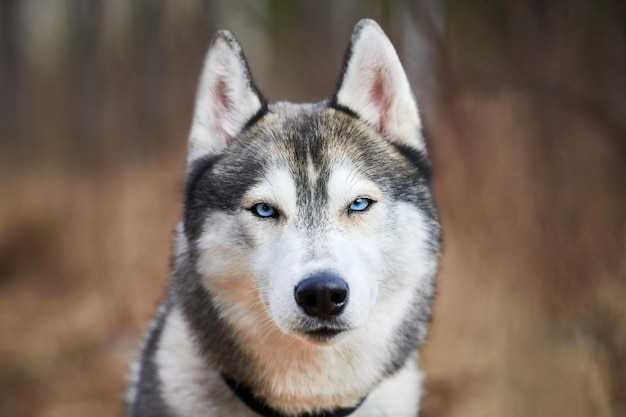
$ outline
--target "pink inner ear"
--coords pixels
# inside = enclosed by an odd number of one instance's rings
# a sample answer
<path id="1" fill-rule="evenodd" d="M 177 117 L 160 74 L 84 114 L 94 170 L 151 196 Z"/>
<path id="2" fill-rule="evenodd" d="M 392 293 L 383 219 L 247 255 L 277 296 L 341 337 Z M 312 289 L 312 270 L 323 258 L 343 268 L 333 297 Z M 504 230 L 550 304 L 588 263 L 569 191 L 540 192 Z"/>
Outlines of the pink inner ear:
<path id="1" fill-rule="evenodd" d="M 379 117 L 377 125 L 377 129 L 381 132 L 385 130 L 387 118 L 389 114 L 389 110 L 391 106 L 391 99 L 389 96 L 389 88 L 386 84 L 387 79 L 383 74 L 383 69 L 377 69 L 375 79 L 372 85 L 370 96 L 372 102 L 379 112 Z"/>
<path id="2" fill-rule="evenodd" d="M 221 134 L 225 139 L 227 145 L 229 145 L 232 138 L 225 129 L 224 118 L 228 117 L 227 115 L 232 106 L 231 100 L 228 98 L 227 86 L 226 82 L 221 78 L 216 82 L 214 96 L 215 101 L 214 114 L 217 125 Z"/>

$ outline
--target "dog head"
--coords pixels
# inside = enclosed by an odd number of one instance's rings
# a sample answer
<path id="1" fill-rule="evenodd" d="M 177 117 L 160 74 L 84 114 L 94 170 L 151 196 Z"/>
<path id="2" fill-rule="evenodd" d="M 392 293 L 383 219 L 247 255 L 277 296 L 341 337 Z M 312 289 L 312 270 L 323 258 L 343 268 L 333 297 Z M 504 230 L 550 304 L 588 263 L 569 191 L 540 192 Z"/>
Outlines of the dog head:
<path id="1" fill-rule="evenodd" d="M 254 84 L 239 45 L 229 32 L 219 31 L 210 48 L 201 78 L 189 143 L 187 188 L 181 248 L 189 252 L 200 282 L 221 318 L 237 331 L 268 333 L 275 331 L 315 344 L 328 345 L 354 334 L 380 329 L 394 338 L 401 332 L 409 344 L 422 338 L 433 288 L 439 241 L 439 227 L 429 182 L 430 173 L 417 105 L 398 57 L 390 41 L 376 23 L 365 19 L 356 26 L 336 91 L 330 100 L 315 104 L 267 103 Z"/>

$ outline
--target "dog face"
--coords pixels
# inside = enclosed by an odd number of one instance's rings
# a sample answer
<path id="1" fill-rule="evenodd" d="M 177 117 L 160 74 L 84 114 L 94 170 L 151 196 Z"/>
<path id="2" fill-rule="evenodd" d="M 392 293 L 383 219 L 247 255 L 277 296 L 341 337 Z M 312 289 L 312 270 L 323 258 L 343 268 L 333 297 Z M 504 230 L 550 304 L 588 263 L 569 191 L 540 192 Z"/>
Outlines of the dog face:
<path id="1" fill-rule="evenodd" d="M 429 307 L 438 250 L 439 227 L 429 184 L 429 169 L 418 112 L 405 74 L 389 40 L 375 23 L 363 20 L 355 29 L 337 91 L 329 101 L 315 104 L 266 103 L 253 84 L 239 46 L 228 32 L 219 32 L 211 46 L 202 76 L 190 138 L 189 165 L 184 221 L 184 246 L 192 250 L 195 269 L 221 316 L 241 332 L 282 333 L 315 344 L 328 344 L 378 325 L 398 332 L 407 318 L 418 316 L 422 322 Z M 422 327 L 409 338 L 415 342 L 423 332 Z"/>

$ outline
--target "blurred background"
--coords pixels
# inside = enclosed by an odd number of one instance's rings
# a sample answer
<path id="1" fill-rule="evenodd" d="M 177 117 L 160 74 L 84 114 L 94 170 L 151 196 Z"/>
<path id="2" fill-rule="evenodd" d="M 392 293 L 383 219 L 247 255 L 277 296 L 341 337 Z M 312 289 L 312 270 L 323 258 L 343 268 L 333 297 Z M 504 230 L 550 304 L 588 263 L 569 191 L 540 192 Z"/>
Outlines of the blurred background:
<path id="1" fill-rule="evenodd" d="M 229 28 L 240 40 L 259 88 L 270 100 L 314 101 L 331 96 L 353 25 L 362 17 L 376 18 L 396 45 L 424 114 L 435 175 L 434 185 L 446 237 L 432 327 L 421 356 L 427 375 L 423 417 L 474 416 L 626 416 L 626 5 L 621 1 L 423 1 L 139 0 L 0 0 L 0 416 L 7 417 L 120 416 L 126 373 L 143 329 L 163 294 L 167 279 L 171 232 L 180 214 L 186 144 L 196 85 L 205 51 L 216 28 Z"/>

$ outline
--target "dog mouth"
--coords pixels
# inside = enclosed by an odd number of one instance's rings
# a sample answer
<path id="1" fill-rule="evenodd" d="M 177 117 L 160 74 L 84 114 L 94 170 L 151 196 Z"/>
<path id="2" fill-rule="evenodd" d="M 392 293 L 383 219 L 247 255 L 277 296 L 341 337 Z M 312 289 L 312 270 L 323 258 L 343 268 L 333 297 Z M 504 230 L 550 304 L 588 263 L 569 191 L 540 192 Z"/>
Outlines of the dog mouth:
<path id="1" fill-rule="evenodd" d="M 354 325 L 344 318 L 339 317 L 327 320 L 313 319 L 309 317 L 305 318 L 303 317 L 290 329 L 301 337 L 310 342 L 321 344 L 326 344 L 334 341 L 335 339 L 340 338 L 345 334 L 354 329 Z"/>
<path id="2" fill-rule="evenodd" d="M 308 338 L 316 342 L 321 343 L 327 343 L 329 342 L 342 333 L 349 329 L 334 327 L 326 326 L 322 326 L 312 329 L 306 329 L 301 330 Z"/>

